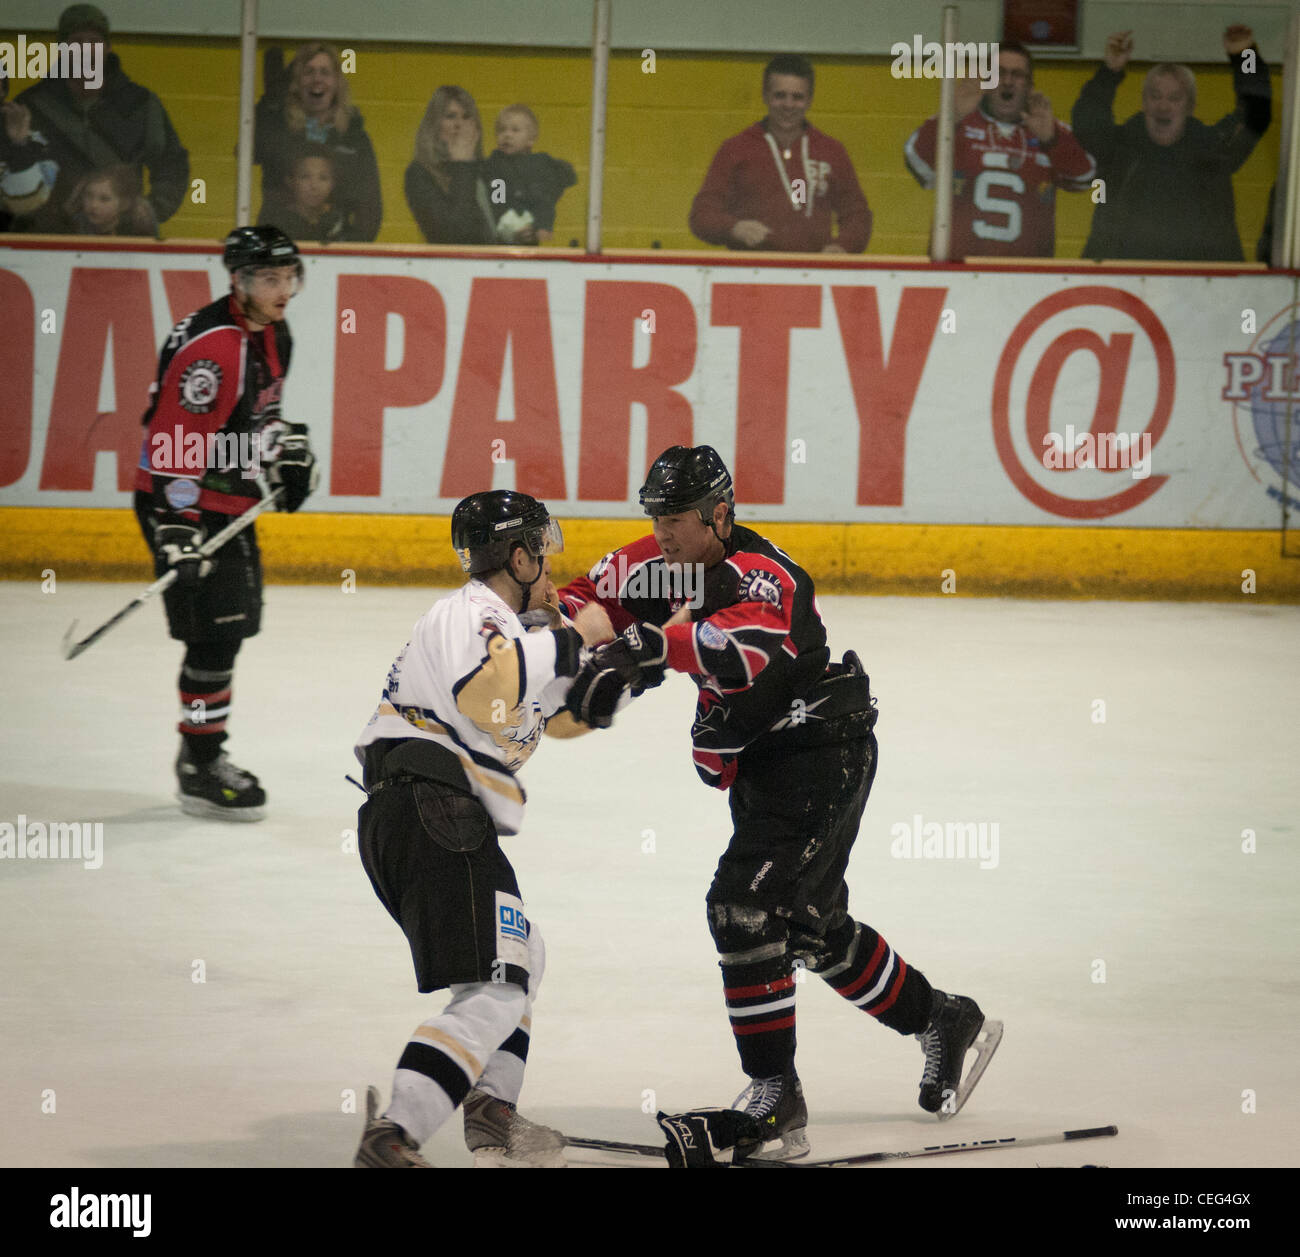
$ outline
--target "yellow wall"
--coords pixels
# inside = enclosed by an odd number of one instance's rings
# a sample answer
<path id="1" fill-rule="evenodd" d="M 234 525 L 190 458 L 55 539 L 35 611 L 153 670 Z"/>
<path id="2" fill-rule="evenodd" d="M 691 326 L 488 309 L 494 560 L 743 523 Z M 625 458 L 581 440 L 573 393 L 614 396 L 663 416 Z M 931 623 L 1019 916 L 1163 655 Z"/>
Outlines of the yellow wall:
<path id="1" fill-rule="evenodd" d="M 702 248 L 685 227 L 690 202 L 719 143 L 760 117 L 761 58 L 721 54 L 659 55 L 654 74 L 643 73 L 639 55 L 615 53 L 610 76 L 604 242 L 610 247 Z M 540 148 L 572 162 L 580 182 L 560 200 L 554 243 L 563 245 L 585 233 L 591 59 L 583 52 L 353 43 L 357 60 L 351 88 L 378 154 L 385 205 L 381 242 L 418 242 L 418 233 L 404 201 L 403 176 L 423 110 L 436 85 L 456 82 L 475 95 L 489 136 L 498 109 L 519 100 L 531 105 L 542 121 Z M 904 169 L 901 147 L 913 128 L 937 107 L 937 81 L 893 79 L 884 58 L 815 59 L 818 77 L 813 122 L 846 144 L 875 213 L 872 254 L 924 254 L 931 201 Z M 219 238 L 233 223 L 238 70 L 237 47 L 233 41 L 122 37 L 116 47 L 128 75 L 159 93 L 191 158 L 194 176 L 207 182 L 207 204 L 187 204 L 165 227 L 167 237 Z M 1278 159 L 1281 73 L 1274 74 L 1274 123 L 1236 179 L 1238 222 L 1247 258 L 1252 258 Z M 1038 67 L 1036 85 L 1051 98 L 1058 116 L 1068 117 L 1070 107 L 1095 65 L 1062 62 Z M 1093 208 L 1087 195 L 1059 197 L 1057 256 L 1080 257 Z M 1230 72 L 1225 64 L 1197 68 L 1199 117 L 1212 123 L 1234 107 Z M 1120 88 L 1116 111 L 1121 120 L 1138 109 L 1143 65 Z"/>

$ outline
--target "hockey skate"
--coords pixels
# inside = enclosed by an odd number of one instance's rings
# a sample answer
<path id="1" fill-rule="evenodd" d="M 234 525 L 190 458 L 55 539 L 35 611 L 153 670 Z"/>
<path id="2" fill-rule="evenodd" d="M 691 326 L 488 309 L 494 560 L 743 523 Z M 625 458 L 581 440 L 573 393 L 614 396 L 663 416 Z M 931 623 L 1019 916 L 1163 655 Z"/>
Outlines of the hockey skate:
<path id="1" fill-rule="evenodd" d="M 940 1120 L 946 1120 L 959 1112 L 982 1075 L 1001 1041 L 1003 1026 L 1001 1021 L 986 1020 L 975 1001 L 967 997 L 947 994 L 936 989 L 933 993 L 930 1022 L 925 1031 L 915 1036 L 925 1052 L 925 1063 L 918 1101 L 923 1110 L 937 1114 Z M 966 1055 L 973 1048 L 976 1058 L 962 1076 Z"/>
<path id="2" fill-rule="evenodd" d="M 763 1132 L 761 1141 L 756 1144 L 736 1143 L 735 1160 L 790 1160 L 808 1155 L 810 1150 L 806 1132 L 808 1113 L 800 1082 L 792 1067 L 785 1074 L 766 1078 L 754 1078 L 732 1105 L 733 1109 L 740 1111 L 757 1120 Z"/>
<path id="3" fill-rule="evenodd" d="M 564 1138 L 558 1131 L 532 1122 L 518 1114 L 514 1104 L 501 1100 L 483 1091 L 472 1089 L 463 1102 L 466 1147 L 474 1154 L 476 1168 L 563 1168 L 566 1164 L 563 1153 Z"/>
<path id="4" fill-rule="evenodd" d="M 418 1145 L 408 1137 L 403 1128 L 388 1119 L 378 1117 L 380 1094 L 375 1087 L 369 1086 L 366 1093 L 366 1112 L 367 1120 L 353 1164 L 354 1168 L 433 1168 L 420 1154 Z"/>
<path id="5" fill-rule="evenodd" d="M 212 762 L 199 763 L 191 758 L 188 747 L 183 745 L 175 765 L 180 786 L 177 795 L 183 812 L 192 815 L 238 821 L 257 821 L 264 818 L 266 795 L 255 776 L 235 766 L 222 751 Z"/>

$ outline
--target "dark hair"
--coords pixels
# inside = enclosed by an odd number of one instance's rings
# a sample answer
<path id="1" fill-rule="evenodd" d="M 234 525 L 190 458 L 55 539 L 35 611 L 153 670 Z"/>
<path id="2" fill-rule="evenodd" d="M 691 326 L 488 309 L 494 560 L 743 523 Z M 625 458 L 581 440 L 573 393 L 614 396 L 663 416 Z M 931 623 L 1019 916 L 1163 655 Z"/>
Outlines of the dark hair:
<path id="1" fill-rule="evenodd" d="M 293 145 L 291 156 L 287 169 L 286 178 L 291 177 L 296 173 L 300 163 L 306 158 L 318 158 L 324 160 L 328 165 L 333 179 L 337 182 L 338 174 L 334 154 L 330 148 L 324 144 L 312 142 Z"/>
<path id="2" fill-rule="evenodd" d="M 773 75 L 791 75 L 803 78 L 808 82 L 808 90 L 811 98 L 814 87 L 814 70 L 810 60 L 798 54 L 779 54 L 771 59 L 765 67 L 763 77 L 763 92 L 767 89 L 769 79 Z"/>
<path id="3" fill-rule="evenodd" d="M 1018 54 L 1024 57 L 1028 64 L 1031 79 L 1033 72 L 1033 58 L 1031 53 L 1023 44 L 1013 41 L 999 43 L 999 53 L 1006 52 L 1010 52 Z"/>

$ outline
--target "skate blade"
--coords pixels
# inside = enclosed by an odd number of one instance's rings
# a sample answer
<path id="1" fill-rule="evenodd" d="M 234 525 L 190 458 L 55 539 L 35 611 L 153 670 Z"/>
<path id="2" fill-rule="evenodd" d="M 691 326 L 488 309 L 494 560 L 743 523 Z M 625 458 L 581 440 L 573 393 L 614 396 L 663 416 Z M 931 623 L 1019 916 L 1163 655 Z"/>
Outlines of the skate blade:
<path id="1" fill-rule="evenodd" d="M 251 822 L 263 820 L 266 814 L 265 806 L 234 808 L 224 807 L 208 800 L 185 794 L 178 791 L 177 796 L 182 812 L 193 816 L 239 822 Z"/>
<path id="2" fill-rule="evenodd" d="M 809 1155 L 810 1148 L 805 1127 L 787 1132 L 778 1139 L 767 1141 L 756 1150 L 736 1160 L 753 1161 L 783 1161 L 796 1159 Z"/>
<path id="3" fill-rule="evenodd" d="M 975 1039 L 967 1050 L 976 1052 L 976 1057 L 962 1079 L 951 1101 L 946 1100 L 937 1115 L 940 1121 L 948 1120 L 959 1112 L 979 1081 L 1000 1044 L 1003 1033 L 1003 1021 L 986 1019 Z"/>
<path id="4" fill-rule="evenodd" d="M 563 1149 L 556 1149 L 513 1156 L 509 1155 L 505 1148 L 478 1148 L 473 1152 L 475 1168 L 504 1168 L 508 1169 L 545 1168 L 567 1168 L 568 1164 L 563 1155 Z"/>

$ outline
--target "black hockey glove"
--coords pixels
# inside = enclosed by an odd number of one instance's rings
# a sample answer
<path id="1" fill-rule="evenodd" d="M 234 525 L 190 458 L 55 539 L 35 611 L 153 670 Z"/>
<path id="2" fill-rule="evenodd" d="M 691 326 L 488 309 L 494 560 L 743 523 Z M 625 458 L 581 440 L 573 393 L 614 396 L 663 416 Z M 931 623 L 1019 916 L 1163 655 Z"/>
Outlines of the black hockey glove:
<path id="1" fill-rule="evenodd" d="M 289 424 L 278 444 L 278 452 L 268 471 L 268 479 L 272 489 L 282 490 L 276 509 L 289 512 L 295 512 L 316 488 L 319 480 L 319 467 L 310 448 L 306 424 Z"/>
<path id="2" fill-rule="evenodd" d="M 565 708 L 575 719 L 597 729 L 611 728 L 618 701 L 625 689 L 624 679 L 612 665 L 600 662 L 594 657 L 580 667 L 568 692 Z"/>
<path id="3" fill-rule="evenodd" d="M 192 589 L 212 570 L 213 563 L 201 554 L 199 549 L 204 539 L 202 530 L 198 526 L 178 524 L 163 524 L 156 528 L 154 536 L 155 553 L 158 560 L 177 575 L 177 588 Z"/>
<path id="4" fill-rule="evenodd" d="M 677 1115 L 658 1112 L 656 1118 L 667 1139 L 665 1155 L 670 1168 L 722 1168 L 734 1161 L 743 1160 L 747 1152 L 762 1143 L 762 1131 L 756 1118 L 742 1111 L 718 1108 L 692 1111 Z"/>
<path id="5" fill-rule="evenodd" d="M 593 660 L 616 670 L 635 696 L 662 683 L 664 677 L 667 652 L 667 640 L 663 630 L 647 622 L 639 622 L 630 626 L 611 642 L 597 648 L 593 653 Z"/>

